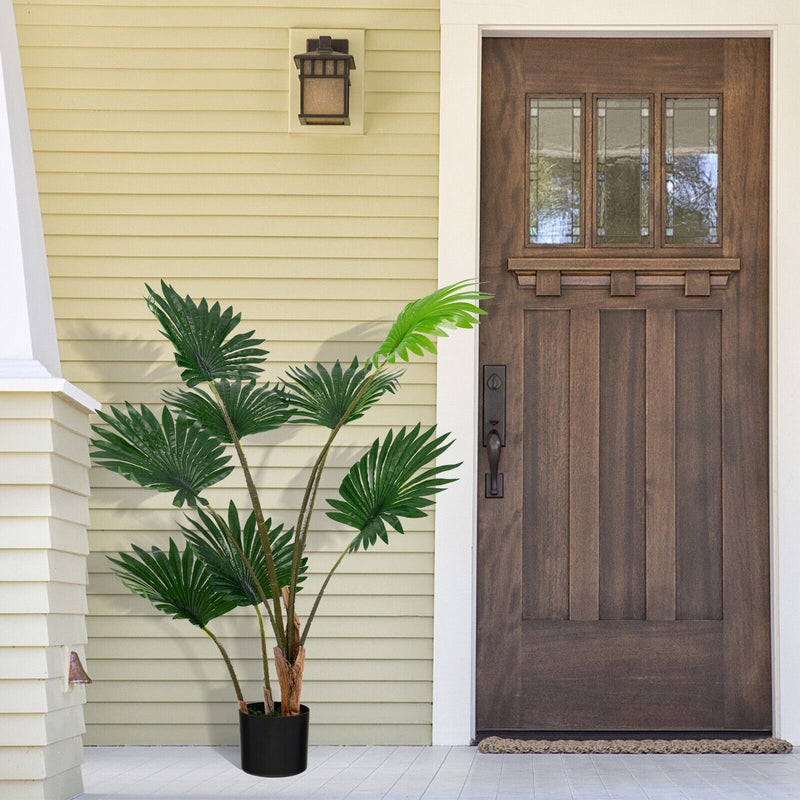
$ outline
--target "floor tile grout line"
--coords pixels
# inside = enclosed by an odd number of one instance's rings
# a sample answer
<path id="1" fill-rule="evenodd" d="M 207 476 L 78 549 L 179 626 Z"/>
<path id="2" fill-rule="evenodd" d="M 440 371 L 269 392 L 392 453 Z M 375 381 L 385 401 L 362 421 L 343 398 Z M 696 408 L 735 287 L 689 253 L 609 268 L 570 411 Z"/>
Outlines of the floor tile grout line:
<path id="1" fill-rule="evenodd" d="M 657 760 L 652 762 L 656 769 L 668 780 L 681 796 L 685 800 L 690 800 L 685 793 L 675 782 L 671 777 L 661 766 Z M 645 786 L 641 786 L 648 800 L 658 800 L 658 798 L 654 798 Z M 634 774 L 637 782 L 641 783 L 636 775 Z"/>
<path id="2" fill-rule="evenodd" d="M 348 762 L 333 775 L 312 790 L 311 793 L 304 796 L 304 800 L 313 800 L 314 796 L 332 781 L 336 779 L 346 770 L 351 768 L 373 748 L 373 745 L 357 746 L 365 749 L 352 760 Z M 317 795 L 321 800 L 325 795 Z M 343 746 L 341 749 L 345 749 Z"/>
<path id="3" fill-rule="evenodd" d="M 388 754 L 366 775 L 343 797 L 343 800 L 347 800 L 362 784 L 376 773 L 398 750 L 398 746 L 394 746 Z"/>
<path id="4" fill-rule="evenodd" d="M 419 800 L 424 800 L 430 790 L 432 785 L 439 775 L 449 758 L 453 757 L 457 750 L 473 750 L 473 756 L 470 761 L 470 765 L 463 777 L 457 793 L 453 794 L 453 800 L 457 800 L 462 794 L 467 775 L 472 768 L 475 758 L 476 748 L 450 746 L 446 755 L 440 764 L 435 773 L 423 791 L 419 796 Z"/>
<path id="5" fill-rule="evenodd" d="M 406 769 L 392 784 L 381 797 L 381 800 L 389 795 L 398 782 L 405 776 L 422 756 L 425 751 L 423 746 L 417 756 Z M 452 747 L 449 747 L 447 753 L 440 763 L 439 766 L 434 774 L 426 785 L 422 793 L 418 796 L 421 797 L 428 788 L 446 759 Z"/>
<path id="6" fill-rule="evenodd" d="M 454 748 L 452 746 L 448 748 L 447 752 L 432 776 L 419 796 L 420 800 L 422 800 L 441 770 L 448 757 L 452 753 Z"/>

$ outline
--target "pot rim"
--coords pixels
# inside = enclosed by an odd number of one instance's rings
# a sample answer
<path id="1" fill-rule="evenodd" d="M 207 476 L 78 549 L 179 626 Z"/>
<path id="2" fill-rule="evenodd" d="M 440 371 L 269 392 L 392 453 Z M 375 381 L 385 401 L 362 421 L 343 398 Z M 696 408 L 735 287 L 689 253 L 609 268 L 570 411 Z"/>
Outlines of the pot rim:
<path id="1" fill-rule="evenodd" d="M 281 719 L 295 719 L 310 715 L 310 710 L 308 706 L 301 703 L 299 714 L 286 717 L 276 717 L 272 716 L 263 718 L 272 720 Z M 265 703 L 262 701 L 248 702 L 247 707 L 261 706 L 263 710 Z M 260 718 L 245 713 L 238 708 L 238 712 L 241 717 L 252 719 Z M 280 701 L 276 701 L 274 704 L 276 708 L 280 708 Z"/>

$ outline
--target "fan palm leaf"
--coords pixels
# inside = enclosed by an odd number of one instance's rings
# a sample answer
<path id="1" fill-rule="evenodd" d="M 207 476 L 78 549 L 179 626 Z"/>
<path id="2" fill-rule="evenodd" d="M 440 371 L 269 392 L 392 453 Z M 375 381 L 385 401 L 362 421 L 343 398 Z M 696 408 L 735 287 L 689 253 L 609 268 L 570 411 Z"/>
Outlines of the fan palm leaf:
<path id="1" fill-rule="evenodd" d="M 174 347 L 176 364 L 183 369 L 180 377 L 190 388 L 202 382 L 221 380 L 253 380 L 263 369 L 261 365 L 268 352 L 258 347 L 264 340 L 253 337 L 253 331 L 231 335 L 240 322 L 241 314 L 234 315 L 231 306 L 222 311 L 218 302 L 210 306 L 204 298 L 197 305 L 188 295 L 182 299 L 173 287 L 161 280 L 161 295 L 146 284 L 148 292 L 147 305 L 162 326 L 162 332 Z"/>
<path id="2" fill-rule="evenodd" d="M 358 533 L 350 548 L 351 552 L 374 545 L 378 538 L 388 543 L 387 524 L 400 533 L 404 532 L 399 518 L 423 517 L 426 513 L 422 509 L 432 504 L 434 495 L 456 479 L 441 477 L 442 473 L 456 468 L 460 464 L 430 465 L 453 443 L 446 441 L 447 435 L 436 437 L 434 427 L 422 432 L 419 424 L 409 431 L 403 428 L 395 435 L 391 430 L 382 442 L 376 438 L 367 454 L 352 466 L 339 487 L 340 498 L 332 498 L 327 501 L 335 510 L 326 512 L 330 518 L 356 529 Z"/>
<path id="3" fill-rule="evenodd" d="M 210 574 L 201 560 L 196 559 L 192 547 L 188 546 L 181 555 L 174 540 L 170 538 L 168 553 L 153 545 L 150 552 L 132 544 L 133 554 L 120 552 L 117 558 L 109 557 L 113 571 L 130 591 L 145 598 L 160 611 L 177 619 L 185 619 L 200 628 L 205 628 L 208 622 L 232 610 L 237 604 L 217 591 L 213 585 Z"/>
<path id="4" fill-rule="evenodd" d="M 360 368 L 357 356 L 345 371 L 338 359 L 330 371 L 318 363 L 314 369 L 307 365 L 301 368 L 293 367 L 289 369 L 286 384 L 286 400 L 293 408 L 293 423 L 313 423 L 332 429 L 336 427 L 370 377 L 371 363 Z M 387 392 L 396 393 L 400 372 L 378 374 L 351 412 L 343 424 L 359 418 Z"/>
<path id="5" fill-rule="evenodd" d="M 214 516 L 198 509 L 198 520 L 187 516 L 190 526 L 179 524 L 186 538 L 207 566 L 213 584 L 218 591 L 241 606 L 258 605 L 262 598 L 228 533 Z M 242 527 L 238 512 L 232 500 L 229 505 L 226 525 L 252 567 L 258 581 L 264 590 L 268 592 L 269 580 L 265 556 L 256 526 L 255 515 L 252 511 Z M 279 587 L 289 584 L 293 550 L 293 528 L 284 530 L 282 523 L 273 527 L 270 518 L 264 521 L 267 528 Z M 303 559 L 300 572 L 299 581 L 304 581 L 307 559 Z"/>
<path id="6" fill-rule="evenodd" d="M 447 286 L 408 304 L 400 313 L 390 329 L 384 341 L 370 359 L 376 367 L 381 357 L 391 364 L 399 358 L 408 362 L 411 353 L 423 355 L 425 351 L 436 353 L 434 337 L 447 336 L 447 329 L 470 328 L 477 324 L 479 315 L 486 313 L 476 304 L 481 300 L 492 296 L 476 290 L 474 281 L 468 280 Z"/>
<path id="7" fill-rule="evenodd" d="M 175 506 L 205 504 L 199 493 L 228 476 L 233 468 L 226 466 L 231 457 L 225 454 L 225 445 L 183 414 L 173 417 L 168 408 L 163 408 L 160 424 L 154 413 L 143 404 L 138 412 L 130 403 L 126 403 L 127 414 L 112 405 L 110 415 L 99 411 L 98 415 L 108 427 L 91 425 L 98 438 L 89 440 L 96 449 L 91 455 L 95 462 L 146 488 L 164 492 L 176 492 L 172 502 Z"/>
<path id="8" fill-rule="evenodd" d="M 292 415 L 283 389 L 267 385 L 257 386 L 255 381 L 243 382 L 239 381 L 231 382 L 223 380 L 214 384 L 239 439 L 249 435 L 275 429 L 289 420 Z M 162 400 L 172 408 L 185 414 L 222 441 L 232 443 L 231 437 L 222 412 L 215 398 L 199 387 L 191 391 L 179 390 L 162 392 Z"/>

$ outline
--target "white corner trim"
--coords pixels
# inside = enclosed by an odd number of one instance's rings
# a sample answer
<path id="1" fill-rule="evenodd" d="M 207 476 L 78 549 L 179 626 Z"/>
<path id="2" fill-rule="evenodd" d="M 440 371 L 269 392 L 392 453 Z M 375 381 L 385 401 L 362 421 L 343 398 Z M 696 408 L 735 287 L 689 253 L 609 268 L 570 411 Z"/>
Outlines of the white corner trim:
<path id="1" fill-rule="evenodd" d="M 49 393 L 62 396 L 72 404 L 89 412 L 95 412 L 101 409 L 101 404 L 80 389 L 63 378 L 50 376 L 46 377 L 5 377 L 0 370 L 0 394 L 7 393 Z"/>
<path id="2" fill-rule="evenodd" d="M 700 5 L 692 0 L 677 0 L 667 20 L 650 21 L 655 3 L 643 8 L 638 0 L 621 0 L 614 14 L 626 16 L 626 24 L 604 24 L 597 16 L 608 9 L 584 0 L 566 0 L 562 7 L 514 0 L 442 0 L 439 214 L 439 284 L 478 276 L 480 113 L 480 51 L 482 35 L 605 36 L 771 36 L 773 52 L 771 119 L 772 138 L 770 379 L 771 513 L 771 582 L 773 662 L 773 733 L 800 744 L 800 580 L 800 536 L 800 418 L 795 410 L 800 393 L 800 372 L 796 365 L 796 344 L 800 339 L 800 257 L 797 250 L 796 220 L 800 218 L 800 159 L 795 142 L 800 123 L 800 106 L 796 101 L 800 70 L 800 7 L 795 0 L 777 0 L 771 4 L 731 4 L 715 0 Z M 437 375 L 437 423 L 442 430 L 452 431 L 460 444 L 461 478 L 437 501 L 435 573 L 433 703 L 433 744 L 466 745 L 475 737 L 475 563 L 477 460 L 477 342 L 464 337 L 441 346 Z"/>
<path id="3" fill-rule="evenodd" d="M 440 431 L 450 431 L 456 440 L 448 456 L 462 462 L 458 481 L 437 497 L 435 539 L 434 588 L 433 736 L 433 745 L 469 744 L 475 731 L 475 573 L 477 508 L 475 491 L 477 467 L 477 393 L 478 335 L 475 329 L 441 340 L 437 362 L 437 418 Z M 480 173 L 480 122 L 481 38 L 476 28 L 453 26 L 441 29 L 441 85 L 440 138 L 443 147 L 440 152 L 439 259 L 439 285 L 446 285 L 463 279 L 478 279 L 479 202 L 477 189 Z"/>
<path id="4" fill-rule="evenodd" d="M 31 359 L 41 362 L 51 375 L 60 376 L 60 364 L 35 170 L 12 0 L 0 0 L 0 241 L 3 247 L 2 262 L 3 285 L 0 294 L 0 359 Z"/>

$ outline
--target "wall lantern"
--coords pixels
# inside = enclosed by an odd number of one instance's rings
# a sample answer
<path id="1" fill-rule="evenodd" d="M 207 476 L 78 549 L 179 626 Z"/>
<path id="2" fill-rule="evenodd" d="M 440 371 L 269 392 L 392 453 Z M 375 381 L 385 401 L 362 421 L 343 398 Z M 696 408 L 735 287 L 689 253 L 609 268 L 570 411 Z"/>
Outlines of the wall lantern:
<path id="1" fill-rule="evenodd" d="M 300 89 L 300 123 L 307 125 L 350 125 L 349 114 L 350 71 L 355 69 L 355 61 L 353 56 L 349 54 L 349 43 L 347 39 L 333 39 L 329 36 L 320 36 L 319 39 L 306 39 L 306 52 L 294 55 L 294 61 L 299 71 Z"/>

